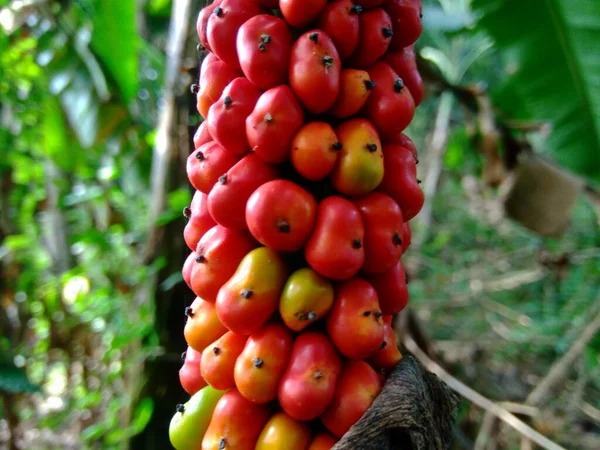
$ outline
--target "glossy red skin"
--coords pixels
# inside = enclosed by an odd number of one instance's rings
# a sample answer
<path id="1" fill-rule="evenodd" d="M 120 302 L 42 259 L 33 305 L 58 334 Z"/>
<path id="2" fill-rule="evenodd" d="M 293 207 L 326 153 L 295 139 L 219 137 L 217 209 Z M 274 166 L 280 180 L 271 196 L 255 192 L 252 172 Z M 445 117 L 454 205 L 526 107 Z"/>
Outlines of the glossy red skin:
<path id="1" fill-rule="evenodd" d="M 191 284 L 193 292 L 208 302 L 214 303 L 220 288 L 233 274 L 244 256 L 256 247 L 256 243 L 247 232 L 217 225 L 208 231 L 199 242 L 196 251 L 197 256 L 191 274 Z"/>
<path id="2" fill-rule="evenodd" d="M 341 60 L 348 58 L 355 50 L 359 43 L 360 28 L 359 27 L 359 13 L 352 0 L 336 0 L 327 4 L 319 17 L 318 28 L 322 30 L 331 38 L 335 45 Z"/>
<path id="3" fill-rule="evenodd" d="M 408 290 L 406 282 L 406 275 L 401 260 L 393 267 L 384 273 L 367 276 L 368 280 L 374 288 L 377 293 L 381 310 L 386 315 L 392 315 L 401 312 L 406 306 L 408 302 Z"/>
<path id="4" fill-rule="evenodd" d="M 325 199 L 318 205 L 317 218 L 314 230 L 305 247 L 305 256 L 307 261 L 314 270 L 325 277 L 337 280 L 348 279 L 357 273 L 364 262 L 364 250 L 363 246 L 364 232 L 364 227 L 359 209 L 350 201 L 342 197 L 334 196 Z"/>
<path id="5" fill-rule="evenodd" d="M 414 157 L 416 163 L 418 164 L 418 151 L 412 140 L 407 136 L 403 133 L 399 133 L 394 135 L 387 137 L 383 143 L 384 145 L 389 144 L 393 144 L 401 146 L 411 151 Z"/>
<path id="6" fill-rule="evenodd" d="M 396 52 L 391 52 L 386 55 L 384 60 L 403 80 L 412 96 L 416 107 L 422 102 L 424 95 L 424 85 L 417 67 L 413 45 Z"/>
<path id="7" fill-rule="evenodd" d="M 208 142 L 212 142 L 213 140 L 208 130 L 207 124 L 204 120 L 197 130 L 193 137 L 194 148 L 197 149 Z"/>
<path id="8" fill-rule="evenodd" d="M 331 38 L 324 32 L 320 30 L 312 30 L 298 37 L 292 48 L 289 72 L 289 83 L 299 100 L 310 113 L 317 114 L 323 113 L 333 106 L 339 93 L 340 87 L 340 79 L 341 63 L 339 55 Z M 324 62 L 323 58 L 329 58 L 328 63 Z"/>
<path id="9" fill-rule="evenodd" d="M 376 292 L 371 284 L 361 278 L 354 278 L 339 284 L 336 290 L 334 304 L 326 320 L 328 334 L 341 354 L 350 359 L 366 359 L 380 348 L 384 335 L 382 316 Z"/>
<path id="10" fill-rule="evenodd" d="M 216 61 L 220 61 L 219 59 L 214 53 L 208 52 L 204 58 L 203 58 L 201 63 L 200 66 L 199 79 L 201 79 L 204 75 L 209 65 Z"/>
<path id="11" fill-rule="evenodd" d="M 291 332 L 282 323 L 271 323 L 266 325 L 258 331 L 250 335 L 245 347 L 237 360 L 234 374 L 236 386 L 243 396 L 254 403 L 262 404 L 270 402 L 276 398 L 278 385 L 289 360 L 293 340 Z"/>
<path id="12" fill-rule="evenodd" d="M 332 436 L 326 433 L 321 433 L 316 435 L 310 444 L 307 450 L 331 450 L 338 440 Z"/>
<path id="13" fill-rule="evenodd" d="M 251 150 L 267 163 L 278 164 L 288 160 L 291 143 L 293 138 L 304 122 L 304 113 L 302 108 L 291 89 L 288 85 L 281 85 L 268 90 L 261 95 L 253 111 L 246 120 L 246 134 Z"/>
<path id="14" fill-rule="evenodd" d="M 257 405 L 250 402 L 243 397 L 236 388 L 223 395 L 217 404 L 211 421 L 202 442 L 201 450 L 221 450 L 225 449 L 246 450 L 254 450 L 258 438 L 269 417 L 269 408 L 265 405 Z M 222 443 L 225 439 L 225 448 Z"/>
<path id="15" fill-rule="evenodd" d="M 208 64 L 204 73 L 200 78 L 199 85 L 199 90 L 197 94 L 197 110 L 205 120 L 208 116 L 210 107 L 219 100 L 225 88 L 234 80 L 242 76 L 241 71 L 230 67 L 222 61 L 217 59 Z"/>
<path id="16" fill-rule="evenodd" d="M 388 0 L 354 0 L 354 4 L 355 3 L 362 6 L 366 9 L 367 9 L 373 8 L 379 6 L 385 3 Z"/>
<path id="17" fill-rule="evenodd" d="M 195 260 L 197 256 L 195 252 L 191 252 L 188 256 L 185 261 L 182 268 L 182 276 L 187 286 L 191 288 L 191 273 L 193 268 L 195 264 Z"/>
<path id="18" fill-rule="evenodd" d="M 398 348 L 397 338 L 392 326 L 392 316 L 384 316 L 384 342 L 383 347 L 373 354 L 370 359 L 371 364 L 377 369 L 380 369 L 386 371 L 392 370 L 399 362 L 402 358 L 402 355 Z"/>
<path id="19" fill-rule="evenodd" d="M 206 347 L 202 353 L 200 367 L 201 374 L 205 381 L 214 388 L 220 390 L 227 390 L 235 387 L 234 373 L 234 369 L 237 358 L 242 352 L 246 344 L 248 337 L 244 335 L 229 331 L 213 343 Z"/>
<path id="20" fill-rule="evenodd" d="M 291 26 L 298 28 L 303 28 L 307 26 L 315 20 L 327 4 L 327 0 L 279 0 L 279 7 L 284 18 Z"/>
<path id="21" fill-rule="evenodd" d="M 207 39 L 211 49 L 219 58 L 231 67 L 239 69 L 240 65 L 238 58 L 236 44 L 237 33 L 242 25 L 248 20 L 254 16 L 261 14 L 264 10 L 253 0 L 221 0 L 219 6 L 221 13 L 217 15 L 217 8 L 214 9 L 208 21 L 207 30 Z"/>
<path id="22" fill-rule="evenodd" d="M 227 150 L 238 155 L 242 155 L 248 152 L 250 148 L 246 138 L 245 127 L 246 118 L 251 114 L 260 96 L 260 91 L 249 81 L 245 78 L 236 78 L 225 88 L 220 98 L 209 108 L 207 119 L 208 125 L 208 129 L 213 139 L 221 145 Z"/>
<path id="23" fill-rule="evenodd" d="M 207 206 L 207 195 L 197 190 L 190 206 L 191 214 L 189 220 L 184 229 L 184 239 L 188 247 L 193 251 L 196 249 L 199 241 L 206 232 L 216 225 L 216 223 L 209 214 Z"/>
<path id="24" fill-rule="evenodd" d="M 403 241 L 402 245 L 403 249 L 403 253 L 407 251 L 411 244 L 412 239 L 412 235 L 410 226 L 409 222 L 405 222 L 403 225 Z"/>
<path id="25" fill-rule="evenodd" d="M 213 141 L 206 144 L 197 149 L 188 157 L 186 167 L 188 178 L 193 187 L 199 191 L 208 194 L 221 175 L 225 173 L 238 162 L 240 158 L 236 155 L 228 151 L 218 143 Z"/>
<path id="26" fill-rule="evenodd" d="M 246 206 L 246 222 L 251 233 L 260 243 L 277 251 L 292 252 L 303 248 L 313 229 L 316 221 L 317 202 L 310 193 L 295 183 L 285 180 L 275 180 L 264 184 L 253 193 Z"/>
<path id="27" fill-rule="evenodd" d="M 206 50 L 211 51 L 207 36 L 207 31 L 208 21 L 215 8 L 221 3 L 221 0 L 215 0 L 214 2 L 201 9 L 197 21 L 196 27 L 198 36 L 201 44 Z"/>
<path id="28" fill-rule="evenodd" d="M 329 112 L 333 116 L 337 118 L 348 118 L 358 113 L 362 108 L 366 102 L 371 92 L 372 88 L 368 72 L 356 69 L 342 69 L 340 77 L 340 92 L 336 101 Z"/>
<path id="29" fill-rule="evenodd" d="M 421 15 L 422 7 L 421 0 L 390 0 L 385 3 L 384 7 L 390 16 L 394 30 L 394 35 L 390 46 L 390 50 L 400 50 L 413 44 L 419 37 L 422 31 L 422 26 Z"/>
<path id="30" fill-rule="evenodd" d="M 180 382 L 183 388 L 189 395 L 193 395 L 207 385 L 201 374 L 201 353 L 195 351 L 195 350 L 188 346 L 185 355 L 184 363 L 179 372 Z"/>
<path id="31" fill-rule="evenodd" d="M 312 331 L 307 331 L 298 336 L 293 345 L 288 365 L 281 379 L 278 391 L 278 398 L 281 406 L 286 413 L 295 419 L 305 421 L 314 419 L 323 413 L 332 400 L 339 375 L 342 369 L 342 361 L 328 337 L 323 333 Z"/>
<path id="32" fill-rule="evenodd" d="M 377 374 L 373 368 L 363 361 L 348 361 L 345 366 L 337 386 L 333 401 L 325 413 L 321 416 L 321 420 L 331 433 L 336 436 L 341 438 L 362 416 L 367 410 L 381 391 L 381 383 Z"/>
<path id="33" fill-rule="evenodd" d="M 410 123 L 414 115 L 415 107 L 413 98 L 401 79 L 393 70 L 390 66 L 382 62 L 380 62 L 368 69 L 372 80 L 376 82 L 376 86 L 371 93 L 366 103 L 364 111 L 366 115 L 375 125 L 382 136 L 383 141 L 388 135 L 394 135 L 403 131 Z"/>
<path id="34" fill-rule="evenodd" d="M 333 128 L 327 122 L 307 122 L 297 133 L 294 138 L 291 145 L 291 162 L 300 175 L 309 180 L 314 181 L 322 180 L 330 174 L 334 167 L 339 153 L 338 145 L 339 140 Z"/>
<path id="35" fill-rule="evenodd" d="M 413 154 L 407 149 L 403 147 L 395 145 L 383 145 L 384 163 L 384 177 L 378 189 L 378 190 L 387 194 L 395 200 L 401 208 L 404 220 L 409 221 L 418 214 L 422 207 L 424 202 L 424 195 L 418 183 L 416 176 L 416 163 Z"/>
<path id="36" fill-rule="evenodd" d="M 232 167 L 225 175 L 212 189 L 208 197 L 208 206 L 210 214 L 216 222 L 225 227 L 239 229 L 247 228 L 245 217 L 246 205 L 252 193 L 263 184 L 278 177 L 278 172 L 276 168 L 265 163 L 256 154 L 249 154 Z"/>
<path id="37" fill-rule="evenodd" d="M 293 39 L 291 32 L 284 20 L 274 16 L 262 14 L 251 18 L 241 26 L 237 36 L 237 51 L 242 70 L 248 79 L 261 90 L 266 90 L 277 86 L 286 83 L 288 75 L 288 69 Z M 264 36 L 269 36 L 270 40 L 264 42 Z"/>
<path id="38" fill-rule="evenodd" d="M 384 55 L 389 47 L 393 33 L 391 20 L 388 14 L 382 8 L 376 8 L 359 14 L 360 26 L 360 36 L 358 45 L 350 60 L 353 68 L 365 68 L 371 65 Z"/>
<path id="39" fill-rule="evenodd" d="M 370 273 L 381 273 L 392 267 L 400 258 L 403 252 L 402 248 L 403 238 L 403 218 L 401 209 L 392 198 L 379 192 L 374 192 L 354 202 L 361 212 L 365 230 L 364 240 L 365 256 L 363 271 Z"/>

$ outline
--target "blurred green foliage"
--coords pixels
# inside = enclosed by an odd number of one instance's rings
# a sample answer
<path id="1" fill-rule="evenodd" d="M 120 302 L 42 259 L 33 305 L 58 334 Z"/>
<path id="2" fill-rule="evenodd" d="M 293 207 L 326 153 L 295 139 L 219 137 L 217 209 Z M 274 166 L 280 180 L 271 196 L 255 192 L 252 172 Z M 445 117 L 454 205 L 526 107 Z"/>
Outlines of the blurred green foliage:
<path id="1" fill-rule="evenodd" d="M 161 256 L 147 263 L 140 255 L 148 237 L 152 151 L 165 71 L 165 46 L 172 1 L 81 0 L 74 2 L 41 2 L 29 6 L 2 0 L 3 27 L 0 31 L 0 254 L 0 391 L 13 394 L 42 391 L 14 397 L 23 426 L 74 435 L 84 448 L 123 448 L 131 437 L 144 430 L 156 407 L 151 397 L 140 396 L 145 362 L 162 354 L 156 292 L 172 290 L 182 282 L 178 270 L 150 284 L 168 262 Z M 564 353 L 598 302 L 600 263 L 598 220 L 591 206 L 582 199 L 574 212 L 571 228 L 563 239 L 544 240 L 505 220 L 497 221 L 486 214 L 486 205 L 493 204 L 496 192 L 477 181 L 483 162 L 461 110 L 454 99 L 440 185 L 433 204 L 433 224 L 419 250 L 408 255 L 408 265 L 419 275 L 411 285 L 413 304 L 435 341 L 452 342 L 459 348 L 475 345 L 485 355 L 456 370 L 489 397 L 521 400 L 556 357 Z M 600 53 L 593 50 L 600 40 L 600 3 L 593 0 L 531 2 L 462 0 L 424 1 L 425 32 L 417 47 L 423 57 L 435 64 L 446 78 L 455 84 L 486 83 L 501 117 L 526 121 L 548 121 L 553 127 L 548 140 L 539 130 L 527 134 L 539 152 L 551 154 L 559 163 L 594 182 L 600 179 Z M 428 141 L 440 100 L 434 94 L 421 106 L 410 131 L 426 161 Z M 175 224 L 191 197 L 188 189 L 169 191 L 166 205 L 157 225 Z M 485 285 L 500 278 L 541 269 L 541 278 L 509 289 L 486 291 Z M 538 254 L 543 251 L 560 256 L 564 251 L 575 256 L 566 274 L 539 265 Z M 598 374 L 600 338 L 586 346 L 585 372 Z M 589 382 L 588 402 L 600 408 L 600 376 Z M 166 237 L 174 246 L 181 245 L 181 234 Z M 578 431 L 570 421 L 562 438 Z M 40 440 L 34 448 L 53 448 Z M 503 378 L 512 367 L 518 375 Z M 559 400 L 551 407 L 561 411 Z"/>

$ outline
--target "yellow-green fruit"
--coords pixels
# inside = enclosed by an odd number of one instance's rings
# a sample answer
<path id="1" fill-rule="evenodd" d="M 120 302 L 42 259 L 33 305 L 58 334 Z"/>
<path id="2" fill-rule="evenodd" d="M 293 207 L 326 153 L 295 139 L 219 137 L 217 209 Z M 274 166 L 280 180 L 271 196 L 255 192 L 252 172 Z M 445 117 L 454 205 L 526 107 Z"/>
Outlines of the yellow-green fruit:
<path id="1" fill-rule="evenodd" d="M 202 441 L 210 422 L 217 403 L 226 391 L 217 390 L 209 386 L 206 386 L 191 397 L 189 401 L 182 405 L 178 405 L 177 410 L 170 423 L 169 434 L 171 443 L 176 450 L 200 450 Z"/>
<path id="2" fill-rule="evenodd" d="M 291 329 L 299 332 L 316 321 L 321 319 L 328 313 L 332 306 L 334 298 L 334 293 L 332 285 L 328 280 L 309 268 L 304 268 L 298 270 L 291 274 L 286 283 L 280 299 L 279 310 L 284 323 Z"/>
<path id="3" fill-rule="evenodd" d="M 307 424 L 293 419 L 284 412 L 280 412 L 271 417 L 262 431 L 255 446 L 255 450 L 305 450 L 310 442 L 311 432 Z"/>

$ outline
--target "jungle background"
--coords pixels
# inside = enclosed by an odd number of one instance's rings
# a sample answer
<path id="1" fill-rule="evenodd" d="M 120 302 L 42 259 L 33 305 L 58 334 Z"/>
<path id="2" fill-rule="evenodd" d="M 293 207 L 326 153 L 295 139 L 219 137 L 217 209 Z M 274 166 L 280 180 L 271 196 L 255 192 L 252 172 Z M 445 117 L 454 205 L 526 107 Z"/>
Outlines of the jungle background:
<path id="1" fill-rule="evenodd" d="M 0 0 L 0 449 L 169 449 L 167 428 L 175 405 L 186 398 L 178 382 L 185 305 L 193 299 L 179 272 L 187 252 L 182 238 L 183 210 L 191 196 L 184 165 L 199 118 L 189 88 L 197 76 L 198 62 L 195 16 L 203 4 L 197 0 Z M 404 331 L 401 343 L 437 372 L 462 398 L 454 433 L 456 449 L 533 449 L 539 444 L 533 429 L 547 437 L 546 448 L 599 449 L 600 441 L 600 194 L 600 3 L 596 0 L 424 0 L 424 34 L 416 45 L 428 95 L 407 132 L 420 150 L 419 175 L 428 200 L 413 228 L 413 244 L 405 258 L 410 278 L 411 304 L 397 321 Z M 515 426 L 515 415 L 527 426 Z"/>

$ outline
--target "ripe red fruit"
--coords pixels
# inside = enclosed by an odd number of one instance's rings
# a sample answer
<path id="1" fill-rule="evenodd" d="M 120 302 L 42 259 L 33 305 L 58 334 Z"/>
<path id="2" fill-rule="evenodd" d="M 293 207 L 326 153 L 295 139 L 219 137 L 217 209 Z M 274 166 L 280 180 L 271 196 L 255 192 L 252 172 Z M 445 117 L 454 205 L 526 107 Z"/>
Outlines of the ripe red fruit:
<path id="1" fill-rule="evenodd" d="M 377 293 L 381 310 L 386 315 L 391 315 L 399 313 L 404 309 L 408 302 L 408 291 L 406 281 L 406 275 L 401 260 L 395 266 L 385 272 L 379 274 L 369 275 L 367 278 Z"/>
<path id="2" fill-rule="evenodd" d="M 403 242 L 402 247 L 403 249 L 403 253 L 407 251 L 407 250 L 411 244 L 412 236 L 411 230 L 409 222 L 405 222 L 403 225 Z"/>
<path id="3" fill-rule="evenodd" d="M 381 5 L 387 1 L 388 0 L 354 0 L 355 3 L 362 6 L 366 9 L 368 9 L 376 7 Z"/>
<path id="4" fill-rule="evenodd" d="M 239 29 L 246 21 L 253 17 L 262 13 L 262 8 L 253 0 L 221 0 L 218 6 L 213 9 L 208 20 L 207 29 L 207 38 L 211 51 L 215 53 L 220 59 L 233 68 L 240 68 L 236 46 L 236 40 Z"/>
<path id="5" fill-rule="evenodd" d="M 402 358 L 402 355 L 398 348 L 397 338 L 392 326 L 392 320 L 393 316 L 383 316 L 384 328 L 384 340 L 381 348 L 371 356 L 370 360 L 373 366 L 377 369 L 386 370 L 386 371 L 391 370 L 397 365 Z"/>
<path id="6" fill-rule="evenodd" d="M 289 82 L 294 92 L 307 110 L 311 113 L 318 114 L 326 112 L 333 105 L 339 94 L 341 63 L 338 53 L 332 40 L 326 33 L 320 30 L 312 30 L 298 37 L 292 48 L 289 73 Z"/>
<path id="7" fill-rule="evenodd" d="M 243 229 L 247 227 L 245 217 L 246 205 L 249 198 L 256 189 L 265 183 L 277 178 L 278 172 L 276 168 L 265 163 L 256 154 L 249 154 L 243 158 L 221 177 L 218 182 L 212 189 L 208 197 L 208 205 L 209 211 L 214 220 L 222 226 L 230 228 Z"/>
<path id="8" fill-rule="evenodd" d="M 403 133 L 398 133 L 387 137 L 383 143 L 384 145 L 391 144 L 398 145 L 403 147 L 407 149 L 413 154 L 416 164 L 418 164 L 418 150 L 413 142 L 408 136 Z"/>
<path id="9" fill-rule="evenodd" d="M 246 222 L 251 233 L 260 243 L 277 251 L 296 251 L 301 249 L 308 239 L 313 229 L 316 218 L 317 203 L 310 193 L 296 184 L 286 180 L 275 180 L 264 184 L 253 192 L 246 206 Z"/>
<path id="10" fill-rule="evenodd" d="M 209 142 L 213 141 L 212 137 L 209 132 L 206 121 L 203 121 L 197 130 L 193 137 L 194 148 L 196 149 Z"/>
<path id="11" fill-rule="evenodd" d="M 214 10 L 221 2 L 221 0 L 215 0 L 213 3 L 201 9 L 197 21 L 197 33 L 200 41 L 202 45 L 206 50 L 211 51 L 207 36 L 207 31 L 208 21 Z"/>
<path id="12" fill-rule="evenodd" d="M 391 17 L 394 33 L 390 47 L 391 50 L 400 50 L 413 44 L 419 37 L 422 31 L 421 13 L 422 9 L 421 0 L 390 0 L 385 3 L 384 8 Z"/>
<path id="13" fill-rule="evenodd" d="M 256 104 L 260 95 L 260 91 L 249 81 L 245 78 L 236 78 L 225 88 L 220 98 L 209 108 L 207 120 L 208 124 L 208 129 L 213 139 L 227 150 L 235 154 L 242 155 L 249 151 L 249 146 L 246 138 L 245 127 L 246 118 L 250 115 Z"/>
<path id="14" fill-rule="evenodd" d="M 201 62 L 200 67 L 199 78 L 202 78 L 206 72 L 207 69 L 209 65 L 216 61 L 220 61 L 219 59 L 214 53 L 208 52 L 204 57 Z"/>
<path id="15" fill-rule="evenodd" d="M 278 392 L 278 398 L 281 406 L 286 413 L 295 419 L 306 421 L 314 419 L 323 413 L 331 401 L 335 392 L 337 381 L 342 369 L 342 362 L 333 345 L 325 334 L 313 331 L 308 331 L 299 335 L 294 342 L 287 367 L 280 381 Z"/>
<path id="16" fill-rule="evenodd" d="M 237 50 L 241 67 L 244 74 L 255 86 L 262 90 L 266 90 L 287 82 L 290 55 L 293 42 L 293 37 L 285 21 L 277 17 L 263 14 L 251 18 L 241 26 L 237 35 Z"/>
<path id="17" fill-rule="evenodd" d="M 424 85 L 420 74 L 417 68 L 414 50 L 412 45 L 396 52 L 391 52 L 386 55 L 384 60 L 402 79 L 410 92 L 416 107 L 420 104 L 424 96 Z"/>
<path id="18" fill-rule="evenodd" d="M 304 122 L 304 113 L 299 103 L 291 89 L 288 85 L 282 85 L 264 92 L 258 100 L 253 111 L 246 120 L 246 136 L 251 149 L 266 162 L 274 164 L 281 163 L 288 159 L 292 139 Z"/>
<path id="19" fill-rule="evenodd" d="M 222 175 L 239 161 L 239 157 L 228 151 L 216 142 L 213 141 L 206 144 L 197 149 L 188 157 L 186 168 L 188 178 L 193 187 L 199 191 L 208 194 L 221 175 Z"/>
<path id="20" fill-rule="evenodd" d="M 233 275 L 239 264 L 246 254 L 256 247 L 256 243 L 246 231 L 227 228 L 217 225 L 207 232 L 199 242 L 196 251 L 196 258 L 191 275 L 191 286 L 195 294 L 212 303 L 216 301 L 218 292 L 222 285 Z"/>
<path id="21" fill-rule="evenodd" d="M 327 4 L 319 17 L 318 28 L 324 31 L 333 41 L 339 54 L 341 60 L 348 58 L 355 50 L 359 42 L 359 15 L 362 11 L 362 8 L 357 6 L 350 0 L 336 0 Z"/>
<path id="22" fill-rule="evenodd" d="M 298 28 L 302 28 L 307 26 L 316 19 L 326 5 L 327 0 L 279 0 L 279 7 L 284 18 L 291 26 Z"/>
<path id="23" fill-rule="evenodd" d="M 328 278 L 339 280 L 348 279 L 357 273 L 364 262 L 364 250 L 363 246 L 364 228 L 360 212 L 356 206 L 348 200 L 338 196 L 333 196 L 325 199 L 318 206 L 317 218 L 314 230 L 305 247 L 306 260 L 315 271 Z"/>
<path id="24" fill-rule="evenodd" d="M 185 311 L 187 316 L 187 320 L 184 329 L 184 333 L 185 339 L 189 346 L 201 353 L 209 344 L 217 339 L 227 332 L 227 330 L 218 319 L 214 305 L 197 297 L 191 305 Z"/>
<path id="25" fill-rule="evenodd" d="M 366 103 L 365 110 L 366 115 L 375 125 L 383 137 L 396 134 L 402 132 L 410 123 L 414 115 L 415 106 L 411 95 L 401 78 L 392 70 L 390 66 L 381 61 L 370 68 L 368 71 L 372 79 L 376 84 Z"/>
<path id="26" fill-rule="evenodd" d="M 416 163 L 412 153 L 406 148 L 396 145 L 383 145 L 384 163 L 384 176 L 378 190 L 387 194 L 395 200 L 401 208 L 404 220 L 408 221 L 415 217 L 422 208 L 424 201 L 424 195 L 418 183 L 416 176 Z"/>
<path id="27" fill-rule="evenodd" d="M 220 60 L 216 59 L 208 64 L 204 73 L 200 76 L 199 89 L 197 95 L 197 110 L 205 120 L 208 116 L 209 109 L 214 103 L 218 101 L 224 90 L 234 79 L 242 76 L 242 74 L 238 69 L 232 68 Z"/>
<path id="28" fill-rule="evenodd" d="M 376 8 L 359 14 L 360 26 L 360 36 L 357 47 L 350 60 L 353 67 L 360 68 L 368 67 L 374 63 L 385 54 L 390 44 L 393 33 L 391 20 L 388 14 L 382 8 Z"/>
<path id="29" fill-rule="evenodd" d="M 387 195 L 378 192 L 374 192 L 355 202 L 361 212 L 365 230 L 364 242 L 365 252 L 365 261 L 362 269 L 368 273 L 381 273 L 395 265 L 403 253 L 403 218 L 401 209 L 395 201 Z"/>
<path id="30" fill-rule="evenodd" d="M 215 407 L 212 418 L 202 441 L 201 450 L 225 450 L 229 449 L 242 450 L 254 450 L 259 436 L 269 417 L 269 408 L 264 405 L 257 405 L 250 402 L 243 397 L 237 389 L 232 389 L 223 395 Z"/>
<path id="31" fill-rule="evenodd" d="M 206 232 L 216 225 L 216 223 L 209 214 L 207 206 L 207 196 L 203 193 L 197 190 L 190 205 L 189 211 L 190 215 L 189 220 L 184 229 L 184 239 L 188 247 L 193 251 L 195 250 L 199 241 Z"/>
<path id="32" fill-rule="evenodd" d="M 373 368 L 363 361 L 349 361 L 345 366 L 337 386 L 333 401 L 325 413 L 321 416 L 321 420 L 330 432 L 336 436 L 341 438 L 362 416 L 367 410 L 381 391 L 381 384 L 378 376 Z"/>
<path id="33" fill-rule="evenodd" d="M 292 334 L 282 323 L 270 323 L 251 335 L 236 362 L 234 374 L 236 387 L 245 398 L 255 403 L 262 404 L 270 402 L 276 398 L 279 381 L 287 365 L 292 346 Z"/>
<path id="34" fill-rule="evenodd" d="M 300 175 L 309 180 L 314 181 L 318 181 L 324 179 L 333 170 L 340 151 L 342 147 L 331 125 L 325 122 L 309 122 L 302 127 L 295 136 L 291 145 L 291 162 Z"/>
<path id="35" fill-rule="evenodd" d="M 197 256 L 195 252 L 191 252 L 188 256 L 185 261 L 182 268 L 182 276 L 187 286 L 191 288 L 191 273 Z"/>
<path id="36" fill-rule="evenodd" d="M 234 372 L 235 363 L 238 357 L 244 349 L 248 337 L 247 336 L 229 331 L 217 340 L 205 348 L 202 353 L 200 366 L 201 374 L 205 381 L 214 388 L 220 390 L 227 390 L 235 387 Z"/>
<path id="37" fill-rule="evenodd" d="M 342 283 L 337 287 L 333 307 L 328 315 L 326 324 L 328 333 L 340 353 L 350 359 L 365 359 L 378 350 L 382 345 L 384 334 L 382 316 L 376 292 L 372 285 L 363 279 L 353 278 Z"/>
<path id="38" fill-rule="evenodd" d="M 197 352 L 192 348 L 188 346 L 186 352 L 182 355 L 184 359 L 183 364 L 179 372 L 180 383 L 184 389 L 189 395 L 193 395 L 207 385 L 201 374 L 201 353 Z"/>
<path id="39" fill-rule="evenodd" d="M 336 101 L 330 110 L 330 114 L 337 118 L 347 118 L 359 112 L 365 104 L 375 84 L 370 79 L 368 72 L 362 70 L 352 69 L 342 69 L 340 79 L 340 92 Z"/>

